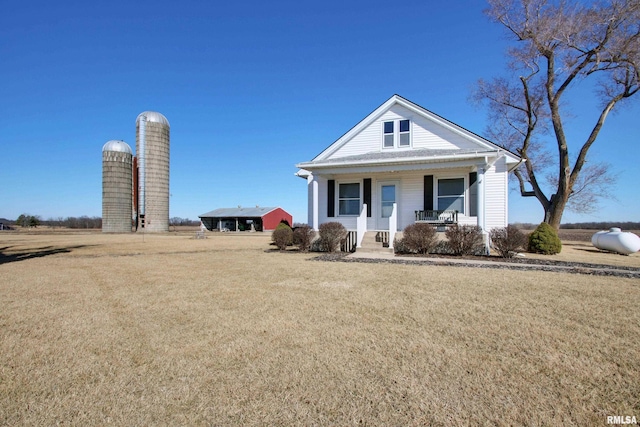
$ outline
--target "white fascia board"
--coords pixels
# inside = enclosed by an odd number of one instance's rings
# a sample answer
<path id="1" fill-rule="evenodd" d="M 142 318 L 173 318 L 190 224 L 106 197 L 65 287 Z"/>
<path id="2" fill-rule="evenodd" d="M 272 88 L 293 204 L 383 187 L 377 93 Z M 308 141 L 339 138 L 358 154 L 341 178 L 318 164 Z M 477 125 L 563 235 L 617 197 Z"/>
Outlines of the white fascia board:
<path id="1" fill-rule="evenodd" d="M 307 170 L 300 168 L 294 175 L 298 177 L 306 180 L 311 174 L 311 172 Z M 299 167 L 297 164 L 296 167 Z"/>
<path id="2" fill-rule="evenodd" d="M 522 164 L 526 162 L 528 160 L 524 159 L 520 159 L 519 161 L 515 162 L 511 162 L 507 161 L 507 164 L 511 164 L 512 165 L 508 167 L 508 172 L 512 172 Z"/>
<path id="3" fill-rule="evenodd" d="M 346 164 L 327 163 L 311 165 L 303 165 L 306 169 L 323 174 L 359 173 L 382 172 L 414 170 L 465 167 L 472 167 L 477 166 L 479 162 L 484 163 L 486 158 L 497 156 L 496 152 L 480 156 L 475 154 L 455 156 L 444 156 L 437 158 L 414 158 L 409 161 L 392 161 L 386 160 L 353 162 Z"/>
<path id="4" fill-rule="evenodd" d="M 458 161 L 440 162 L 436 163 L 408 164 L 386 164 L 371 166 L 372 165 L 360 166 L 354 165 L 347 167 L 330 167 L 319 169 L 315 172 L 319 175 L 333 175 L 356 174 L 373 174 L 383 172 L 397 172 L 423 170 L 447 169 L 462 168 L 474 168 L 478 164 L 477 159 L 459 159 Z"/>
<path id="5" fill-rule="evenodd" d="M 395 159 L 387 159 L 365 160 L 354 161 L 346 163 L 334 162 L 305 162 L 297 164 L 296 167 L 308 171 L 312 171 L 316 169 L 334 168 L 347 168 L 351 167 L 388 165 L 392 166 L 396 165 L 415 164 L 430 164 L 442 162 L 452 162 L 460 160 L 472 159 L 476 161 L 491 157 L 497 158 L 501 153 L 496 150 L 490 150 L 492 151 L 469 153 L 458 155 L 452 155 L 428 157 L 422 157 Z"/>

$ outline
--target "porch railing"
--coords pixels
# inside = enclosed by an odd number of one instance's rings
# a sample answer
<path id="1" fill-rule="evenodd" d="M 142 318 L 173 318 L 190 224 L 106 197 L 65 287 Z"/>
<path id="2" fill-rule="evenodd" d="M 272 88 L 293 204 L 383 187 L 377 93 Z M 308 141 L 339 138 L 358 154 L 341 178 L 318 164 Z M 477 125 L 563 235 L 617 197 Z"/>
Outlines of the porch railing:
<path id="1" fill-rule="evenodd" d="M 341 243 L 341 248 L 340 248 L 342 252 L 354 252 L 356 251 L 357 239 L 357 232 L 355 231 L 348 231 L 346 236 L 345 238 Z"/>
<path id="2" fill-rule="evenodd" d="M 389 231 L 376 231 L 375 238 L 376 243 L 380 243 L 383 247 L 389 247 Z"/>
<path id="3" fill-rule="evenodd" d="M 415 222 L 421 222 L 439 225 L 458 224 L 458 210 L 421 210 L 419 211 L 415 211 Z"/>

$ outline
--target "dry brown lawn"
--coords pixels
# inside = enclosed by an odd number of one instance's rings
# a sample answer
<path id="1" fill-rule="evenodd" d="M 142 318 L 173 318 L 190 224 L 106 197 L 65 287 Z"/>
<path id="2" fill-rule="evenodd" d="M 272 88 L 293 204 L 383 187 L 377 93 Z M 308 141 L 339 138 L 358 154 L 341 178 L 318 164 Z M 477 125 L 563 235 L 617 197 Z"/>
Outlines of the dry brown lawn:
<path id="1" fill-rule="evenodd" d="M 0 235 L 0 425 L 400 425 L 606 425 L 606 415 L 640 415 L 640 280 L 559 273 L 411 265 L 317 262 L 309 254 L 269 252 L 269 235 L 252 234 L 232 235 L 210 234 L 207 240 L 195 240 L 188 234 L 141 235 L 103 235 L 99 233 L 68 233 L 46 234 L 5 233 Z M 633 266 L 640 254 L 636 254 L 619 261 Z"/>
<path id="2" fill-rule="evenodd" d="M 548 260 L 549 261 L 572 262 L 577 262 L 591 264 L 599 264 L 613 266 L 617 267 L 622 266 L 631 267 L 640 269 L 640 253 L 627 256 L 598 250 L 590 242 L 578 241 L 563 241 L 561 253 L 551 256 L 539 254 L 527 253 L 524 254 L 525 258 Z"/>

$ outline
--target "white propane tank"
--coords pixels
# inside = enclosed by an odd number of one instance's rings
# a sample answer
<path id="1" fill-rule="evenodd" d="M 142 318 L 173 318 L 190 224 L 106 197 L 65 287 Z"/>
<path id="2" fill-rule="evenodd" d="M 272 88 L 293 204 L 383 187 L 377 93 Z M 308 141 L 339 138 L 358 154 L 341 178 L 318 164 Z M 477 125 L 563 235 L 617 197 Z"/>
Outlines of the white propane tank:
<path id="1" fill-rule="evenodd" d="M 599 231 L 593 235 L 591 241 L 594 246 L 599 249 L 617 253 L 627 255 L 640 251 L 640 237 L 633 233 L 627 232 L 622 232 L 620 228 L 613 227 L 608 231 Z"/>

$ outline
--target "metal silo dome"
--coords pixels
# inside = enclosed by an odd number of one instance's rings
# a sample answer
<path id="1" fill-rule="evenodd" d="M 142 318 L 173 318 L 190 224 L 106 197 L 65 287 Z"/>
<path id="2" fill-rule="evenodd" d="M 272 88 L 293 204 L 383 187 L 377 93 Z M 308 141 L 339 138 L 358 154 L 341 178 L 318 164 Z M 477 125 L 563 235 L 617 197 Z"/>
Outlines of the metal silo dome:
<path id="1" fill-rule="evenodd" d="M 146 111 L 144 112 L 139 114 L 136 120 L 137 124 L 140 120 L 141 116 L 145 116 L 146 117 L 146 121 L 149 122 L 159 123 L 168 127 L 170 127 L 170 125 L 166 117 L 160 113 L 158 112 L 150 111 Z"/>
<path id="2" fill-rule="evenodd" d="M 103 152 L 110 151 L 117 152 L 121 152 L 129 154 L 132 154 L 132 150 L 130 146 L 125 142 L 121 140 L 111 140 L 104 144 L 102 150 Z"/>

